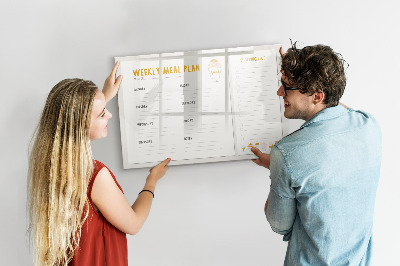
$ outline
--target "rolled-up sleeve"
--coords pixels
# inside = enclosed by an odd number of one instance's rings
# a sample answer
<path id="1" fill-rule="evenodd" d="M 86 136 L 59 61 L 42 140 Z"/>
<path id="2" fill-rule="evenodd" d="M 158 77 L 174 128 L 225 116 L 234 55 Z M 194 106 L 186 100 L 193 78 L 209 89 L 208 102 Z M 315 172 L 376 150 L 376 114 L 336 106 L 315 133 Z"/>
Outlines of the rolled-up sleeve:
<path id="1" fill-rule="evenodd" d="M 293 223 L 297 213 L 295 193 L 294 189 L 291 187 L 290 172 L 282 154 L 279 149 L 274 146 L 271 151 L 270 175 L 271 183 L 268 199 L 268 206 L 266 210 L 266 217 L 273 231 L 284 236 L 283 240 L 287 241 L 290 239 Z"/>

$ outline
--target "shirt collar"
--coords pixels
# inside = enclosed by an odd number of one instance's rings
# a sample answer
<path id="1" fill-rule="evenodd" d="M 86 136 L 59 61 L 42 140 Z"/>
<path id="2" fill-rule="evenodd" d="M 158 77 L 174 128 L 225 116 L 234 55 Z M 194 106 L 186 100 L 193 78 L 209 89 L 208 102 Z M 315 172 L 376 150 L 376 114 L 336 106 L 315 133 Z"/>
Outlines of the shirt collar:
<path id="1" fill-rule="evenodd" d="M 300 127 L 300 129 L 305 127 L 315 122 L 317 122 L 327 120 L 338 117 L 350 111 L 341 105 L 339 105 L 337 106 L 331 107 L 323 109 L 308 120 Z"/>

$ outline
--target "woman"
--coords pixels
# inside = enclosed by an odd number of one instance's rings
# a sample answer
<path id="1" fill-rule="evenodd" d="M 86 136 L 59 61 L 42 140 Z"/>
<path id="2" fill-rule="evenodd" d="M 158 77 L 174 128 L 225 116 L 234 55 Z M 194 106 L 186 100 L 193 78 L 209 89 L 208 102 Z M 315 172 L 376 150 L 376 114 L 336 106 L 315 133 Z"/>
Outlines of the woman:
<path id="1" fill-rule="evenodd" d="M 145 185 L 134 204 L 130 206 L 113 174 L 106 166 L 92 158 L 90 142 L 107 136 L 107 122 L 113 116 L 106 108 L 106 103 L 115 96 L 122 80 L 122 75 L 115 79 L 118 62 L 104 84 L 103 92 L 99 90 L 93 82 L 79 79 L 67 79 L 60 82 L 49 93 L 36 133 L 36 138 L 30 156 L 30 163 L 28 179 L 28 193 L 30 220 L 30 228 L 35 252 L 34 257 L 35 265 L 127 265 L 127 245 L 126 234 L 136 234 L 141 228 L 149 213 L 157 181 L 164 175 L 168 168 L 169 158 L 151 169 Z"/>

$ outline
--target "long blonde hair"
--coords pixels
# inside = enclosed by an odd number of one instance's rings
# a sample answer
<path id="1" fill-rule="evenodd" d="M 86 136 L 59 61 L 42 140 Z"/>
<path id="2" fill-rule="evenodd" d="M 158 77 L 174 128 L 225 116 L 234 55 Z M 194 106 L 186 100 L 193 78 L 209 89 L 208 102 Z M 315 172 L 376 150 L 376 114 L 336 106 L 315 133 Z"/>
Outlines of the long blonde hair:
<path id="1" fill-rule="evenodd" d="M 81 228 L 87 217 L 88 211 L 87 189 L 89 181 L 93 172 L 93 164 L 90 143 L 90 128 L 92 108 L 97 88 L 93 82 L 79 79 L 65 79 L 54 86 L 47 98 L 35 136 L 35 140 L 30 154 L 28 180 L 28 206 L 30 222 L 28 231 L 32 238 L 34 250 L 34 259 L 35 265 L 67 265 L 72 258 L 80 240 Z"/>

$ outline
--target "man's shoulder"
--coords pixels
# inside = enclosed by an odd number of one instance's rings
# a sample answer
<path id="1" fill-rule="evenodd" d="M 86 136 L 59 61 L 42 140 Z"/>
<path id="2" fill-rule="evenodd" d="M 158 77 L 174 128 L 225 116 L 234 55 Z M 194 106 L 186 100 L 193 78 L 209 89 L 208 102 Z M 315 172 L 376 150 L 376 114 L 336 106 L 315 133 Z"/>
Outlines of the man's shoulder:
<path id="1" fill-rule="evenodd" d="M 306 145 L 309 140 L 309 138 L 307 138 L 307 130 L 304 130 L 304 128 L 301 128 L 297 130 L 284 137 L 278 142 L 274 145 L 274 148 L 280 151 L 283 156 L 289 155 L 288 154 L 293 152 L 296 150 L 298 150 L 305 145 Z"/>
<path id="2" fill-rule="evenodd" d="M 350 138 L 352 137 L 357 138 L 358 134 L 368 134 L 372 138 L 380 137 L 380 128 L 378 122 L 370 113 L 358 110 L 349 109 L 347 113 L 342 113 L 342 115 L 314 121 L 308 121 L 302 125 L 299 129 L 284 137 L 277 143 L 275 145 L 278 150 L 285 156 L 289 154 L 307 152 L 312 152 L 309 147 L 312 146 L 317 147 L 316 142 L 321 141 L 325 143 L 331 138 L 346 134 L 346 138 Z"/>
<path id="3" fill-rule="evenodd" d="M 362 124 L 368 123 L 372 126 L 379 128 L 379 124 L 375 117 L 371 114 L 367 112 L 360 110 L 354 110 L 350 108 L 349 111 L 349 115 L 354 116 L 352 117 L 357 117 L 363 121 L 365 122 Z"/>

